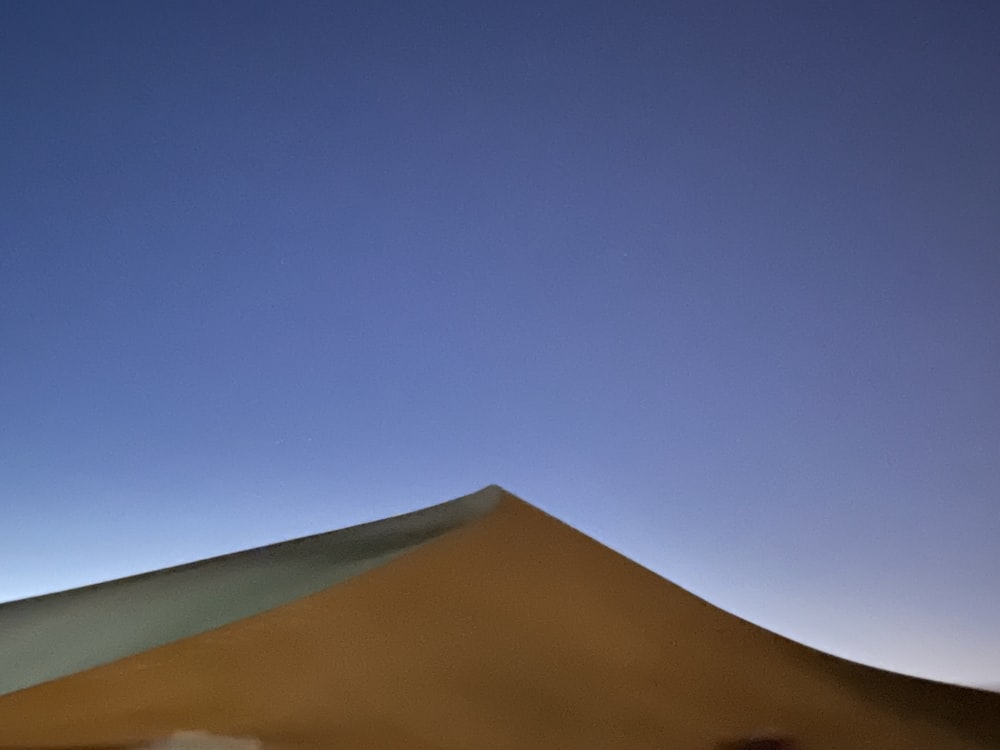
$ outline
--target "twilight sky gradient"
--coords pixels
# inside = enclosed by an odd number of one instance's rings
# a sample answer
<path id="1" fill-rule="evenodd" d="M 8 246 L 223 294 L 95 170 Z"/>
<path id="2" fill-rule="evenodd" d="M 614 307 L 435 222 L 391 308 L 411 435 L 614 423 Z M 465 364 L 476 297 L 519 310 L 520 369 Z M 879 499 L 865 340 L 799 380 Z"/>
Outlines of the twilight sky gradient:
<path id="1" fill-rule="evenodd" d="M 967 683 L 1000 682 L 1000 46 L 1000 4 L 983 2 L 405 2 L 170 2 L 3 2 L 0 16 L 0 600 L 20 598 L 373 519 L 447 499 L 496 482 L 724 608 L 816 647 L 898 671 Z"/>

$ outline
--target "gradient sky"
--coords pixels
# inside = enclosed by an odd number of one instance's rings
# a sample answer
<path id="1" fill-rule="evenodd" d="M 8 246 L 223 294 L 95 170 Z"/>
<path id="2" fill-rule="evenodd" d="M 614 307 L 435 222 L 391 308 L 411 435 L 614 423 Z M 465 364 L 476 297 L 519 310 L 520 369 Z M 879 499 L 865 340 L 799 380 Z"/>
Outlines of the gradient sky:
<path id="1" fill-rule="evenodd" d="M 20 598 L 383 517 L 498 483 L 727 610 L 822 649 L 898 671 L 967 683 L 1000 682 L 1000 4 L 985 2 L 356 2 L 7 2 L 0 3 L 0 600 Z"/>

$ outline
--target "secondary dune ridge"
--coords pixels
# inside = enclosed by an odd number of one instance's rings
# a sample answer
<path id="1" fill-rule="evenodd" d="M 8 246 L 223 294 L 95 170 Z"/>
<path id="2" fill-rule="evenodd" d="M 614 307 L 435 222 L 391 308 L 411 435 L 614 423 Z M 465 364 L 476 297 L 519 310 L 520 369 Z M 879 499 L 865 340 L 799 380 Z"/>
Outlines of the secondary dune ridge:
<path id="1" fill-rule="evenodd" d="M 1000 748 L 1000 695 L 888 673 L 817 652 L 729 615 L 494 486 L 461 500 L 462 519 L 383 561 L 313 592 L 194 633 L 0 696 L 0 748 L 142 747 L 191 730 L 261 742 L 264 748 L 527 748 L 715 748 L 735 738 L 770 732 L 795 737 L 801 750 L 872 748 L 883 750 L 979 750 Z M 5 630 L 4 610 L 0 607 L 0 644 Z"/>

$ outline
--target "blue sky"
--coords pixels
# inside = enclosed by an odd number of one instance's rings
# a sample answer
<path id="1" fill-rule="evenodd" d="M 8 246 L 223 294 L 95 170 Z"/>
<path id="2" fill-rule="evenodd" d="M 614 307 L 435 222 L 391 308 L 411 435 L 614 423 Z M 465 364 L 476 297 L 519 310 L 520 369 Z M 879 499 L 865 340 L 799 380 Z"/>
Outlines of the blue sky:
<path id="1" fill-rule="evenodd" d="M 999 12 L 994 2 L 780 3 L 71 3 L 35 2 L 0 5 L 0 601 L 18 598 L 399 513 L 496 482 L 726 609 L 822 649 L 900 671 L 973 684 L 1000 681 L 1000 246 Z"/>

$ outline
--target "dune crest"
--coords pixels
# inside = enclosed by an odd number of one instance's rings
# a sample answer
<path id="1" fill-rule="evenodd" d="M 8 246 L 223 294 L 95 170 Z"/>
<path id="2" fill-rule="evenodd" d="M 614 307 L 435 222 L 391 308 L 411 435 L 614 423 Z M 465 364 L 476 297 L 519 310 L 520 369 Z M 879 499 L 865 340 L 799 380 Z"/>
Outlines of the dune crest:
<path id="1" fill-rule="evenodd" d="M 0 696 L 0 748 L 136 747 L 186 726 L 225 737 L 252 737 L 273 750 L 325 750 L 338 747 L 425 750 L 511 750 L 682 748 L 713 750 L 748 737 L 790 737 L 798 750 L 998 750 L 1000 746 L 1000 695 L 888 673 L 817 652 L 726 613 L 497 487 L 472 496 L 486 508 L 385 562 L 305 596 L 217 627 L 91 668 Z"/>
<path id="2" fill-rule="evenodd" d="M 376 567 L 492 510 L 501 490 L 491 487 L 475 494 L 393 518 L 270 545 L 50 595 L 0 604 L 0 695 L 104 664 L 249 617 L 324 589 Z"/>

